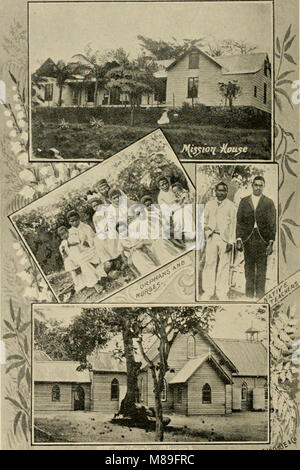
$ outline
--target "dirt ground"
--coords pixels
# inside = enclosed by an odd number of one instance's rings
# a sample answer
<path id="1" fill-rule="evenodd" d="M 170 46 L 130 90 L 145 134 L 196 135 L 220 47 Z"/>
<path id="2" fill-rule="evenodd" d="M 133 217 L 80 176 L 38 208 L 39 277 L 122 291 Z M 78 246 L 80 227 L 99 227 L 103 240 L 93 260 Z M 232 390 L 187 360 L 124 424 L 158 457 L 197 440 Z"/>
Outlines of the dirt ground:
<path id="1" fill-rule="evenodd" d="M 147 431 L 141 428 L 124 426 L 110 423 L 111 415 L 94 412 L 71 411 L 69 412 L 43 412 L 36 413 L 34 422 L 36 427 L 35 436 L 35 442 L 83 442 L 87 443 L 116 442 L 153 442 L 155 438 L 154 430 Z M 223 416 L 185 416 L 169 414 L 171 421 L 165 432 L 164 441 L 169 442 L 193 442 L 264 441 L 268 441 L 268 414 L 264 412 L 244 412 Z"/>

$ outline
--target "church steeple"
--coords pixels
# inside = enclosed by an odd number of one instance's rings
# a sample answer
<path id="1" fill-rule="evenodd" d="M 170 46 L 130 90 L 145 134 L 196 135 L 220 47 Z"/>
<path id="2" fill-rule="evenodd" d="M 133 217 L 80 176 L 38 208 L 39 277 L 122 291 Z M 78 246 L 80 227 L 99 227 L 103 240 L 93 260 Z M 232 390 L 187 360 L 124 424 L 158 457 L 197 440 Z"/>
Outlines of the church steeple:
<path id="1" fill-rule="evenodd" d="M 258 342 L 258 335 L 260 331 L 253 327 L 253 322 L 251 322 L 251 327 L 247 329 L 245 333 L 246 333 L 246 339 L 251 342 L 255 342 L 254 341 Z"/>

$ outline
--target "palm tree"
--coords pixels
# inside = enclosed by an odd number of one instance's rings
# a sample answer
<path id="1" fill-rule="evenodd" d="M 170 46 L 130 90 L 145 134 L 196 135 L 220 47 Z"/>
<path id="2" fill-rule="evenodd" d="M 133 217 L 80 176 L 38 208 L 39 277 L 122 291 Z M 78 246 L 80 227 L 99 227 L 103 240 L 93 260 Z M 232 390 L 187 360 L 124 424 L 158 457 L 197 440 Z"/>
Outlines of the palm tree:
<path id="1" fill-rule="evenodd" d="M 59 95 L 58 106 L 62 106 L 62 97 L 63 89 L 65 85 L 67 80 L 73 77 L 76 72 L 80 71 L 80 64 L 76 63 L 70 63 L 66 64 L 64 61 L 60 60 L 56 63 L 50 58 L 43 64 L 43 66 L 35 72 L 34 77 L 34 81 L 37 82 L 40 77 L 52 77 L 56 79 L 56 83 L 59 88 Z"/>
<path id="2" fill-rule="evenodd" d="M 62 92 L 67 80 L 73 77 L 74 73 L 78 70 L 79 65 L 80 64 L 76 63 L 65 64 L 64 61 L 60 60 L 55 65 L 54 71 L 54 75 L 56 79 L 56 83 L 59 88 L 59 95 L 58 106 L 62 106 Z"/>
<path id="3" fill-rule="evenodd" d="M 111 90 L 116 90 L 127 95 L 131 109 L 130 125 L 134 125 L 134 110 L 140 103 L 142 93 L 153 92 L 154 88 L 154 78 L 153 74 L 154 68 L 154 64 L 150 63 L 143 57 L 139 57 L 138 59 L 126 62 L 111 69 L 106 74 L 109 80 L 105 87 Z"/>
<path id="4" fill-rule="evenodd" d="M 97 106 L 97 98 L 99 86 L 103 86 L 105 82 L 106 68 L 106 62 L 104 56 L 100 56 L 98 51 L 93 53 L 91 48 L 89 44 L 85 49 L 85 53 L 79 53 L 72 56 L 72 57 L 81 62 L 81 66 L 85 68 L 86 72 L 85 79 L 88 80 L 93 79 L 95 80 L 94 99 L 94 105 Z"/>

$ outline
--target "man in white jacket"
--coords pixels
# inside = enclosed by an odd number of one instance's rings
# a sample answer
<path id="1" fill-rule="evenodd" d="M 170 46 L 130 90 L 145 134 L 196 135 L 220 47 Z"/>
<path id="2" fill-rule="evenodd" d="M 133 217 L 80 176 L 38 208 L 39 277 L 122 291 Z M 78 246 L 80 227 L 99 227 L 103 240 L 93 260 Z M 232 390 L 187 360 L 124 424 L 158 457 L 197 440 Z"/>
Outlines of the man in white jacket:
<path id="1" fill-rule="evenodd" d="M 216 294 L 218 300 L 228 300 L 229 284 L 230 261 L 235 239 L 236 219 L 236 205 L 227 198 L 228 190 L 226 183 L 221 182 L 216 185 L 215 189 L 216 199 L 207 202 L 204 212 L 204 226 L 206 242 L 205 263 L 202 279 L 204 293 L 200 300 L 209 300 Z"/>

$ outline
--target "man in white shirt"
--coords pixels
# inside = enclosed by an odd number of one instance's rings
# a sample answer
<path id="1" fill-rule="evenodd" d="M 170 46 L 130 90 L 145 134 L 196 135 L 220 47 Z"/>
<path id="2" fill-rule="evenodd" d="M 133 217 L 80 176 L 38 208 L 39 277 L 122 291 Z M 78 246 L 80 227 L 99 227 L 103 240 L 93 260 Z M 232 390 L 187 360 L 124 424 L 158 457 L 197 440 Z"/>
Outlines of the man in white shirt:
<path id="1" fill-rule="evenodd" d="M 225 183 L 221 182 L 216 185 L 215 189 L 216 199 L 207 202 L 204 213 L 204 228 L 206 240 L 205 263 L 202 278 L 202 284 L 204 293 L 200 300 L 209 300 L 216 294 L 218 300 L 228 300 L 229 284 L 230 262 L 233 245 L 235 240 L 236 222 L 236 207 L 234 203 L 227 198 L 228 192 L 228 188 Z"/>

